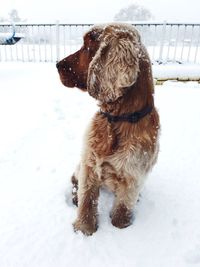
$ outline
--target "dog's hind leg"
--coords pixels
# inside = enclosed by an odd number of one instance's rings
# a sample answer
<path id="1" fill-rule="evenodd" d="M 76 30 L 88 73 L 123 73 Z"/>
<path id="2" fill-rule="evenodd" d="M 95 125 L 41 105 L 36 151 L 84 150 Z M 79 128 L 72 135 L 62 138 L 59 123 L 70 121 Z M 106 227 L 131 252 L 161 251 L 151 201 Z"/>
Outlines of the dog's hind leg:
<path id="1" fill-rule="evenodd" d="M 77 206 L 78 206 L 78 180 L 76 176 L 75 175 L 74 173 L 71 178 L 72 186 L 72 203 Z"/>
<path id="2" fill-rule="evenodd" d="M 72 186 L 72 203 L 77 206 L 78 206 L 78 177 L 80 169 L 80 165 L 78 165 L 75 172 L 74 173 L 71 178 Z"/>

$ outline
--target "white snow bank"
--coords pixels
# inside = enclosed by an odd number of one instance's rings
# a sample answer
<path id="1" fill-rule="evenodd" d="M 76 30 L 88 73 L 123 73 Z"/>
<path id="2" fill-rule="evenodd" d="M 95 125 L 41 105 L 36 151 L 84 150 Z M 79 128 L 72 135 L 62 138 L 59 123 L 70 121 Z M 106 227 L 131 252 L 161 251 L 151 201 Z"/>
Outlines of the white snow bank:
<path id="1" fill-rule="evenodd" d="M 113 227 L 110 222 L 109 215 L 113 198 L 110 193 L 103 191 L 100 198 L 99 207 L 99 229 L 93 236 L 89 237 L 74 233 L 71 225 L 76 216 L 76 208 L 71 203 L 71 192 L 70 177 L 79 159 L 83 134 L 87 124 L 97 107 L 94 100 L 86 94 L 74 89 L 68 89 L 61 85 L 54 64 L 38 64 L 0 63 L 0 70 L 0 220 L 0 267 L 64 267 L 68 266 L 75 267 L 91 266 L 100 267 L 134 267 L 173 267 L 200 266 L 200 180 L 199 176 L 200 170 L 199 160 L 200 142 L 199 143 L 200 129 L 199 119 L 200 115 L 200 85 L 195 82 L 182 83 L 178 82 L 166 82 L 161 86 L 156 87 L 155 98 L 161 119 L 162 128 L 160 153 L 158 163 L 151 173 L 143 191 L 142 196 L 135 210 L 136 218 L 132 226 L 122 230 Z"/>
<path id="2" fill-rule="evenodd" d="M 155 79 L 162 80 L 174 79 L 181 80 L 199 80 L 200 82 L 200 64 L 165 64 L 161 65 L 154 65 L 152 66 L 153 70 L 153 75 Z"/>

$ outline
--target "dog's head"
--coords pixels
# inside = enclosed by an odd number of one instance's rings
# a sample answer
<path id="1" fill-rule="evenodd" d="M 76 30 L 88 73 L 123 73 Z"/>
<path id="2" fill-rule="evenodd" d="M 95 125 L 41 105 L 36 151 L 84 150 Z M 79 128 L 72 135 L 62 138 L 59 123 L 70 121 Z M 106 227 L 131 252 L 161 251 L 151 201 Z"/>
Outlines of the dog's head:
<path id="1" fill-rule="evenodd" d="M 68 87 L 77 87 L 83 90 L 88 91 L 90 95 L 102 102 L 112 102 L 122 96 L 127 89 L 136 82 L 139 71 L 139 63 L 141 47 L 140 36 L 135 28 L 126 24 L 111 24 L 106 26 L 96 26 L 86 33 L 84 37 L 84 43 L 80 50 L 57 63 L 57 67 L 60 75 L 60 78 L 63 84 Z"/>

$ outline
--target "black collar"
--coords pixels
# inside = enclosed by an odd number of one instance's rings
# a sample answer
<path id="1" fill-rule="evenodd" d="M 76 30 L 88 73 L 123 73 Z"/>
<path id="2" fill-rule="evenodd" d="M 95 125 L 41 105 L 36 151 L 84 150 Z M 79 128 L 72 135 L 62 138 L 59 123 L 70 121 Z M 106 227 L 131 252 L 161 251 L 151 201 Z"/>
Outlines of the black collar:
<path id="1" fill-rule="evenodd" d="M 138 111 L 131 113 L 124 114 L 117 116 L 111 115 L 110 113 L 106 112 L 104 112 L 100 110 L 100 114 L 104 115 L 107 119 L 109 123 L 116 122 L 123 122 L 135 123 L 137 122 L 148 114 L 151 113 L 152 109 L 153 109 L 153 105 L 149 106 L 147 106 L 139 111 Z"/>

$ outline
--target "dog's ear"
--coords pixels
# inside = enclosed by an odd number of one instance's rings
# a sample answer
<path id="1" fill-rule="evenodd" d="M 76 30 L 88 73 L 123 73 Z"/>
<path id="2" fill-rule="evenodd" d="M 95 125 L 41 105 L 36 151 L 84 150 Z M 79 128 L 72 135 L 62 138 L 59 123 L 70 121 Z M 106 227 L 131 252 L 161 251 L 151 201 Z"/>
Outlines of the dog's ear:
<path id="1" fill-rule="evenodd" d="M 90 95 L 103 102 L 112 102 L 124 94 L 125 88 L 130 87 L 136 80 L 138 75 L 139 69 L 140 38 L 137 32 L 129 29 L 120 28 L 120 27 L 109 26 L 105 28 L 101 41 L 100 46 L 89 66 L 87 84 L 87 88 Z"/>

